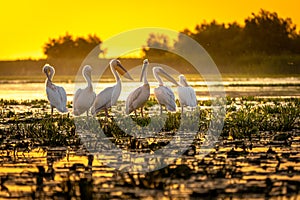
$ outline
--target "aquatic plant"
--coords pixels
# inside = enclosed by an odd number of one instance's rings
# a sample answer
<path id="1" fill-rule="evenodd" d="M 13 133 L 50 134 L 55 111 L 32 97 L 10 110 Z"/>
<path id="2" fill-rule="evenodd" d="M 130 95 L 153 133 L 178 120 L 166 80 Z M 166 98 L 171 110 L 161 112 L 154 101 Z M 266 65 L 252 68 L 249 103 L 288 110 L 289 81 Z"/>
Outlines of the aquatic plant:
<path id="1" fill-rule="evenodd" d="M 266 105 L 261 108 L 263 115 L 263 119 L 261 124 L 262 126 L 262 130 L 268 130 L 285 131 L 292 130 L 295 126 L 297 122 L 298 121 L 299 121 L 300 110 L 300 106 L 299 101 L 294 101 L 296 102 L 287 102 L 286 104 L 280 105 Z"/>
<path id="2" fill-rule="evenodd" d="M 223 136 L 231 136 L 235 138 L 242 138 L 247 137 L 250 139 L 253 134 L 256 134 L 260 131 L 286 131 L 291 130 L 296 127 L 299 122 L 300 108 L 299 99 L 289 99 L 282 102 L 276 101 L 275 103 L 271 104 L 265 100 L 260 105 L 254 104 L 250 104 L 246 102 L 242 103 L 239 109 L 234 106 L 228 107 L 223 132 Z M 252 101 L 256 101 L 258 99 L 253 98 Z"/>
<path id="3" fill-rule="evenodd" d="M 26 139 L 30 140 L 31 144 L 35 146 L 63 146 L 74 145 L 79 144 L 79 140 L 75 133 L 75 128 L 73 120 L 71 118 L 63 116 L 57 116 L 54 118 L 46 118 L 39 120 L 34 121 L 30 123 L 25 123 L 21 121 L 15 120 L 13 124 L 8 127 L 9 128 L 2 129 L 6 141 L 16 139 L 21 140 Z"/>
<path id="4" fill-rule="evenodd" d="M 254 108 L 250 105 L 246 104 L 244 108 L 237 110 L 239 111 L 234 111 L 227 113 L 227 115 L 224 124 L 223 132 L 222 136 L 231 136 L 234 138 L 241 138 L 246 137 L 251 138 L 252 134 L 258 133 L 258 128 L 257 119 L 258 119 Z"/>
<path id="5" fill-rule="evenodd" d="M 17 139 L 21 140 L 25 138 L 29 140 L 35 145 L 64 145 L 79 144 L 78 136 L 75 130 L 89 126 L 88 127 L 93 132 L 99 132 L 98 128 L 102 129 L 107 137 L 111 137 L 114 142 L 127 144 L 132 147 L 135 146 L 143 146 L 148 148 L 147 141 L 136 140 L 126 133 L 132 133 L 134 138 L 144 131 L 174 134 L 178 131 L 183 131 L 188 132 L 192 130 L 205 135 L 210 125 L 210 120 L 214 117 L 210 106 L 213 101 L 199 101 L 198 105 L 206 105 L 207 107 L 183 113 L 167 113 L 162 115 L 142 117 L 126 116 L 116 113 L 114 119 L 106 121 L 100 116 L 95 120 L 86 120 L 82 117 L 82 121 L 78 120 L 77 127 L 75 126 L 73 117 L 55 115 L 52 119 L 47 111 L 47 101 L 43 100 L 23 101 L 19 102 L 3 100 L 3 98 L 0 102 L 2 106 L 1 121 L 2 126 L 7 127 L 1 129 L 1 140 L 2 142 L 8 139 Z M 253 97 L 232 98 L 226 97 L 227 112 L 222 133 L 223 137 L 243 138 L 247 138 L 251 140 L 252 136 L 262 131 L 287 131 L 299 126 L 300 102 L 298 98 L 284 99 L 265 99 Z M 15 104 L 27 106 L 25 111 L 20 112 L 13 107 Z M 153 98 L 146 102 L 146 108 L 158 103 Z M 159 148 L 159 145 L 155 147 L 154 143 L 151 143 L 152 149 Z M 138 143 L 144 143 L 141 145 L 135 145 Z M 123 120 L 114 120 L 119 118 Z"/>

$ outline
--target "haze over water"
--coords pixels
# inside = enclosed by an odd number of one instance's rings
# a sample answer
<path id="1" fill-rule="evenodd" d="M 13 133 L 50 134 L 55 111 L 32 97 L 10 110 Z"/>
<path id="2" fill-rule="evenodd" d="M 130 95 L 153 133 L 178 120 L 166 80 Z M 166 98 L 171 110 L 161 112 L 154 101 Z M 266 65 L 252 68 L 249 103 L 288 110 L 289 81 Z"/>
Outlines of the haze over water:
<path id="1" fill-rule="evenodd" d="M 260 78 L 234 78 L 224 77 L 222 83 L 225 89 L 226 95 L 231 96 L 252 96 L 275 97 L 299 97 L 300 95 L 299 87 L 300 83 L 300 78 L 296 77 Z M 5 99 L 24 100 L 43 99 L 47 99 L 45 89 L 45 85 L 43 82 L 39 83 L 25 82 L 18 80 L 12 80 L 6 83 L 0 84 L 0 98 Z M 200 81 L 194 78 L 189 78 L 188 83 L 195 89 L 198 100 L 210 98 L 207 89 L 207 83 L 203 81 Z M 72 101 L 74 93 L 76 87 L 85 88 L 87 83 L 78 83 L 80 84 L 61 82 L 55 82 L 55 84 L 65 87 L 68 97 L 68 101 Z M 124 81 L 122 84 L 122 91 L 119 100 L 124 101 L 132 90 L 143 84 L 139 82 L 132 82 Z M 116 84 L 110 79 L 103 80 L 99 83 L 94 82 L 94 90 L 97 94 L 105 88 Z M 157 87 L 158 83 L 150 77 L 151 94 L 153 94 L 153 88 Z M 165 84 L 171 87 L 177 96 L 176 87 L 167 82 Z"/>

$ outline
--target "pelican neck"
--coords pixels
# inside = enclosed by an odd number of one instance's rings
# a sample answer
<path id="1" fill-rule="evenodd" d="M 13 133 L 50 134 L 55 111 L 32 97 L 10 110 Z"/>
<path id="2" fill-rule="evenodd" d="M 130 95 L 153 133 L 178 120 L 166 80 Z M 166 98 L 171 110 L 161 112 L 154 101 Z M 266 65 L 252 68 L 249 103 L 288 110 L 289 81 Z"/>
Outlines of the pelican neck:
<path id="1" fill-rule="evenodd" d="M 115 68 L 111 66 L 112 67 L 110 67 L 112 72 L 114 76 L 116 81 L 119 82 L 120 82 L 120 77 L 118 73 Z"/>

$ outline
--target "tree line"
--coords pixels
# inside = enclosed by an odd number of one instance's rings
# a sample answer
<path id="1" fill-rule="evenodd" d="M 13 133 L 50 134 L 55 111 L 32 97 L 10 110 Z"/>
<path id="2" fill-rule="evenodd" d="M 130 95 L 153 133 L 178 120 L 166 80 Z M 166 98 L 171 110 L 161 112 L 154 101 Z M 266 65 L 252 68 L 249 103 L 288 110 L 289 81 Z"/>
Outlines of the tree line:
<path id="1" fill-rule="evenodd" d="M 180 32 L 190 37 L 203 46 L 219 67 L 227 68 L 230 72 L 230 66 L 237 66 L 248 65 L 245 67 L 254 66 L 259 67 L 259 65 L 264 67 L 271 66 L 279 68 L 292 67 L 291 73 L 298 73 L 300 64 L 300 32 L 297 32 L 297 28 L 290 18 L 282 18 L 275 12 L 271 12 L 261 9 L 257 14 L 253 13 L 244 20 L 244 26 L 234 22 L 226 24 L 215 21 L 211 21 L 210 23 L 204 22 L 195 26 L 194 30 L 185 29 Z M 48 60 L 71 59 L 80 64 L 92 49 L 99 45 L 100 50 L 104 58 L 106 51 L 101 48 L 102 39 L 95 35 L 89 35 L 86 37 L 74 37 L 68 34 L 55 39 L 51 39 L 44 45 L 43 50 Z M 148 37 L 145 47 L 142 47 L 144 56 L 153 60 L 157 61 L 161 59 L 168 60 L 180 59 L 168 51 L 176 48 L 180 49 L 188 45 L 180 33 L 174 42 L 166 35 L 155 33 L 151 33 Z M 186 49 L 190 53 L 194 53 L 192 49 Z M 156 48 L 147 48 L 149 46 Z"/>
<path id="2" fill-rule="evenodd" d="M 295 25 L 290 18 L 280 18 L 276 12 L 270 12 L 262 9 L 256 14 L 252 12 L 251 16 L 246 18 L 243 26 L 235 22 L 226 24 L 216 22 L 215 20 L 209 23 L 205 22 L 196 26 L 193 30 L 185 29 L 180 32 L 187 35 L 202 45 L 218 65 L 227 65 L 234 62 L 234 60 L 246 60 L 251 63 L 251 61 L 255 62 L 254 65 L 261 61 L 258 59 L 270 57 L 275 58 L 275 56 L 284 55 L 289 55 L 272 61 L 280 64 L 288 62 L 291 64 L 300 64 L 300 58 L 290 60 L 289 62 L 288 56 L 300 54 L 300 34 L 297 30 Z M 163 47 L 164 49 L 181 48 L 188 46 L 184 37 L 179 36 L 175 42 L 172 45 L 169 37 L 165 35 L 153 33 L 149 35 L 147 42 L 147 46 L 153 46 L 159 48 Z M 151 56 L 155 57 L 159 56 L 172 57 L 172 55 L 165 51 L 153 49 L 145 48 L 143 50 L 147 57 Z M 191 52 L 192 54 L 194 49 L 185 49 Z"/>
<path id="3" fill-rule="evenodd" d="M 47 57 L 47 59 L 71 59 L 73 58 L 82 59 L 87 56 L 88 53 L 94 48 L 98 45 L 101 45 L 102 42 L 100 38 L 96 35 L 89 35 L 85 38 L 86 37 L 74 37 L 67 33 L 63 36 L 58 37 L 57 39 L 53 38 L 49 39 L 49 41 L 45 44 L 43 48 L 43 52 Z M 103 49 L 102 54 L 106 53 Z"/>
<path id="4" fill-rule="evenodd" d="M 264 10 L 260 10 L 258 14 L 252 13 L 252 15 L 244 20 L 245 24 L 244 27 L 235 22 L 226 24 L 217 22 L 215 20 L 209 23 L 205 22 L 196 26 L 194 30 L 185 29 L 181 32 L 192 38 L 202 45 L 210 54 L 217 57 L 220 56 L 231 56 L 255 54 L 256 53 L 269 55 L 284 54 L 282 53 L 296 54 L 300 54 L 300 33 L 297 33 L 295 23 L 294 25 L 289 17 L 285 19 L 278 16 L 277 12 L 271 12 Z M 93 48 L 102 43 L 101 38 L 95 35 L 90 35 L 86 38 L 82 37 L 73 37 L 67 33 L 67 34 L 56 39 L 51 39 L 44 45 L 43 50 L 44 54 L 49 58 L 64 58 L 85 57 Z M 175 48 L 180 48 L 186 43 L 180 36 L 172 45 L 168 36 L 161 34 L 151 33 L 147 41 L 147 46 L 156 46 L 158 50 L 143 48 L 145 56 L 166 56 L 167 52 L 162 51 L 158 48 L 170 49 Z M 104 49 L 101 53 L 105 54 Z"/>
<path id="5" fill-rule="evenodd" d="M 293 53 L 300 53 L 300 35 L 296 33 L 296 25 L 293 24 L 291 18 L 284 19 L 279 17 L 277 13 L 273 13 L 263 10 L 262 10 L 257 14 L 252 13 L 252 16 L 245 19 L 245 26 L 243 27 L 237 23 L 219 24 L 215 21 L 208 24 L 197 25 L 194 32 L 185 29 L 185 33 L 189 35 L 204 46 L 209 51 L 221 54 L 242 54 L 257 53 L 270 54 Z"/>

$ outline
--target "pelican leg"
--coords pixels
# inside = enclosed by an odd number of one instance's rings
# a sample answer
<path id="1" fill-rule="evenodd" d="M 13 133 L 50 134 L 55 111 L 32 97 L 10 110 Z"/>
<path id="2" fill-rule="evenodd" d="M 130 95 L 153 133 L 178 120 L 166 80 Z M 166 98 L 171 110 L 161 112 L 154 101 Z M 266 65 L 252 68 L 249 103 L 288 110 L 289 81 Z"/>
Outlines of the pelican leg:
<path id="1" fill-rule="evenodd" d="M 162 112 L 162 108 L 163 110 L 162 105 L 160 105 L 160 115 L 162 115 L 163 111 Z"/>
<path id="2" fill-rule="evenodd" d="M 103 109 L 105 110 L 105 115 L 107 120 L 109 118 L 108 111 L 108 109 L 107 108 Z"/>
<path id="3" fill-rule="evenodd" d="M 183 114 L 183 104 L 181 107 L 181 114 Z"/>
<path id="4" fill-rule="evenodd" d="M 144 117 L 143 112 L 143 105 L 141 108 L 141 113 L 142 119 Z"/>
<path id="5" fill-rule="evenodd" d="M 87 117 L 89 116 L 88 112 L 90 111 L 88 110 L 86 111 Z"/>
<path id="6" fill-rule="evenodd" d="M 137 118 L 137 114 L 135 109 L 134 111 L 135 115 L 135 118 Z"/>
<path id="7" fill-rule="evenodd" d="M 53 110 L 54 110 L 53 106 L 51 106 L 51 118 L 53 115 Z"/>

